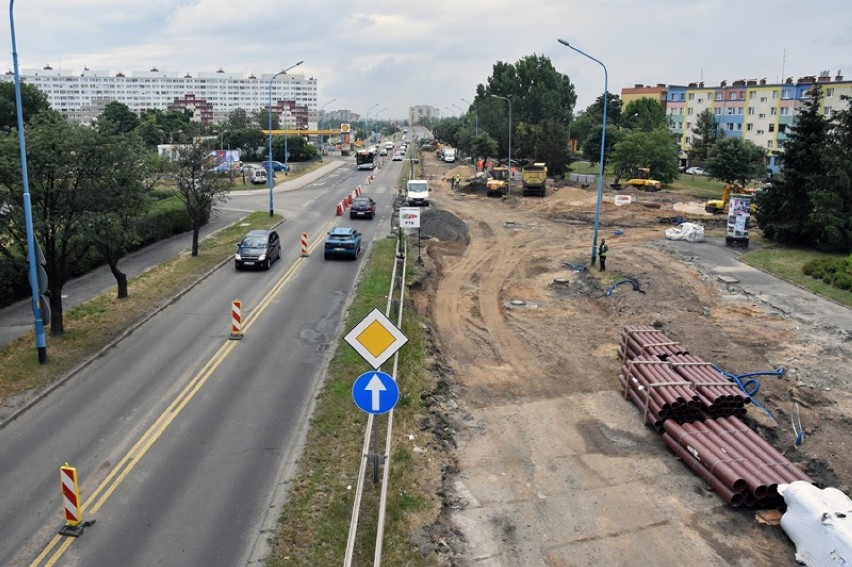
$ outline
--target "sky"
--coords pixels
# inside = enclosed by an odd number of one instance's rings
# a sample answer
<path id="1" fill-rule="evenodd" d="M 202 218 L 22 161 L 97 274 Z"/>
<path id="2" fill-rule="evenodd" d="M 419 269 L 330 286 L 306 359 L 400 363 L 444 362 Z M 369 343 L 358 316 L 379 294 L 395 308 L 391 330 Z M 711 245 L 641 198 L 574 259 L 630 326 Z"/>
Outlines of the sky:
<path id="1" fill-rule="evenodd" d="M 473 100 L 478 84 L 486 84 L 496 62 L 514 63 L 528 55 L 543 55 L 575 85 L 578 111 L 587 107 L 605 90 L 602 65 L 556 42 L 561 38 L 604 64 L 608 72 L 608 91 L 618 94 L 625 87 L 663 83 L 681 85 L 703 80 L 707 86 L 742 79 L 766 79 L 771 83 L 827 72 L 852 80 L 852 0 L 526 0 L 359 0 L 17 0 L 13 7 L 19 69 L 41 68 L 47 65 L 75 74 L 86 68 L 129 74 L 157 67 L 160 71 L 183 75 L 219 70 L 246 75 L 277 72 L 303 59 L 304 64 L 290 72 L 318 80 L 318 104 L 327 111 L 346 109 L 363 115 L 376 104 L 370 115 L 383 119 L 404 119 L 412 105 L 431 105 L 444 115 L 459 114 L 468 107 L 461 99 Z M 1 31 L 0 60 L 4 71 L 12 69 L 12 46 L 8 21 Z"/>

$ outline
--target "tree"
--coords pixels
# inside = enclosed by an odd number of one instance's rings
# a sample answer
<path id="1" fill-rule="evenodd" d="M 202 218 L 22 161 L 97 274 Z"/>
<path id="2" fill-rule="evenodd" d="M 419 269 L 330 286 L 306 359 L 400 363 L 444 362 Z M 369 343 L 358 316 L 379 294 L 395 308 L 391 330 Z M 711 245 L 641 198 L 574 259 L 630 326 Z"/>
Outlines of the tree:
<path id="1" fill-rule="evenodd" d="M 818 239 L 810 220 L 813 212 L 812 190 L 825 182 L 825 150 L 828 144 L 828 123 L 820 109 L 821 91 L 815 88 L 810 99 L 805 101 L 795 123 L 783 147 L 781 172 L 771 180 L 770 186 L 756 196 L 758 224 L 768 238 L 787 244 L 805 246 L 814 244 Z"/>
<path id="2" fill-rule="evenodd" d="M 134 131 L 140 122 L 138 115 L 130 109 L 127 105 L 117 101 L 110 101 L 104 108 L 98 118 L 98 122 L 110 121 L 116 126 L 118 132 L 127 133 Z"/>
<path id="3" fill-rule="evenodd" d="M 127 275 L 118 268 L 118 263 L 127 253 L 130 248 L 139 242 L 138 221 L 150 208 L 150 196 L 153 180 L 149 175 L 153 161 L 147 159 L 145 148 L 140 138 L 132 133 L 122 133 L 111 120 L 99 124 L 96 141 L 100 148 L 99 158 L 101 162 L 98 175 L 92 178 L 92 189 L 97 196 L 89 210 L 88 235 L 94 248 L 104 260 L 116 280 L 118 300 L 128 297 Z"/>
<path id="4" fill-rule="evenodd" d="M 559 176 L 564 174 L 570 161 L 570 154 L 566 129 L 562 124 L 557 121 L 548 119 L 542 125 L 537 143 L 537 159 L 548 164 L 550 172 L 554 175 Z"/>
<path id="5" fill-rule="evenodd" d="M 224 203 L 227 198 L 227 175 L 211 171 L 210 145 L 192 143 L 183 148 L 178 159 L 177 184 L 180 198 L 185 205 L 192 227 L 192 237 L 191 256 L 198 256 L 200 228 L 209 221 L 210 216 L 220 203 Z"/>
<path id="6" fill-rule="evenodd" d="M 17 112 L 15 96 L 15 86 L 13 82 L 0 82 L 0 130 L 7 131 L 17 128 Z M 51 111 L 46 95 L 36 87 L 21 82 L 21 96 L 24 121 L 27 123 L 40 113 Z"/>
<path id="7" fill-rule="evenodd" d="M 270 114 L 268 109 L 260 109 L 253 112 L 251 116 L 253 124 L 257 124 L 259 128 L 264 130 L 269 128 Z M 281 125 L 280 114 L 273 112 L 271 115 L 271 120 L 272 130 L 281 129 Z"/>
<path id="8" fill-rule="evenodd" d="M 592 163 L 598 163 L 600 159 L 600 151 L 601 133 L 603 118 L 603 103 L 604 99 L 602 94 L 578 117 L 572 129 L 572 136 L 580 141 L 581 153 L 586 160 Z M 606 138 L 604 156 L 605 163 L 608 159 L 613 147 L 622 137 L 619 127 L 621 122 L 622 112 L 622 102 L 618 95 L 608 92 L 607 106 Z"/>
<path id="9" fill-rule="evenodd" d="M 256 128 L 259 126 L 256 122 L 253 122 L 252 118 L 247 111 L 241 108 L 239 108 L 231 112 L 230 112 L 227 119 L 223 125 L 223 129 L 229 131 L 234 131 L 245 130 L 253 127 Z"/>
<path id="10" fill-rule="evenodd" d="M 852 253 L 852 98 L 844 96 L 847 107 L 834 113 L 831 120 L 828 143 L 824 155 L 824 175 L 821 182 L 813 188 L 811 195 L 813 210 L 809 219 L 819 246 L 829 251 Z"/>
<path id="11" fill-rule="evenodd" d="M 481 132 L 474 139 L 471 148 L 471 155 L 486 158 L 490 156 L 497 156 L 499 151 L 497 142 L 491 136 L 488 132 Z"/>
<path id="12" fill-rule="evenodd" d="M 711 149 L 717 141 L 719 136 L 718 126 L 712 109 L 707 108 L 696 117 L 696 126 L 692 131 L 692 142 L 687 152 L 690 164 L 697 166 L 703 165 L 707 160 Z"/>
<path id="13" fill-rule="evenodd" d="M 666 114 L 665 107 L 656 100 L 650 98 L 644 97 L 629 102 L 624 108 L 621 114 L 622 118 L 621 122 L 621 126 L 628 129 L 649 132 L 658 128 L 669 126 L 669 120 Z"/>
<path id="14" fill-rule="evenodd" d="M 98 197 L 92 181 L 100 175 L 100 147 L 97 142 L 97 132 L 91 128 L 67 123 L 59 113 L 45 112 L 36 116 L 26 128 L 29 187 L 31 196 L 34 234 L 41 244 L 45 259 L 49 285 L 48 293 L 51 311 L 50 331 L 56 336 L 64 332 L 62 289 L 91 247 L 91 240 L 86 237 L 92 221 L 91 211 Z M 9 210 L 0 227 L 4 233 L 0 240 L 0 247 L 7 256 L 14 255 L 10 247 L 17 246 L 21 251 L 26 244 L 22 205 L 21 166 L 18 156 L 17 133 L 12 132 L 0 138 L 0 183 L 8 196 L 5 205 Z"/>
<path id="15" fill-rule="evenodd" d="M 678 146 L 667 127 L 659 127 L 649 132 L 639 130 L 629 131 L 621 142 L 614 146 L 612 159 L 619 171 L 634 171 L 639 168 L 649 168 L 653 178 L 667 184 L 672 182 L 678 176 L 677 159 L 679 151 Z"/>
<path id="16" fill-rule="evenodd" d="M 738 184 L 743 186 L 756 179 L 763 179 L 766 174 L 766 151 L 748 140 L 733 137 L 719 140 L 710 148 L 705 167 L 711 176 L 730 184 Z"/>

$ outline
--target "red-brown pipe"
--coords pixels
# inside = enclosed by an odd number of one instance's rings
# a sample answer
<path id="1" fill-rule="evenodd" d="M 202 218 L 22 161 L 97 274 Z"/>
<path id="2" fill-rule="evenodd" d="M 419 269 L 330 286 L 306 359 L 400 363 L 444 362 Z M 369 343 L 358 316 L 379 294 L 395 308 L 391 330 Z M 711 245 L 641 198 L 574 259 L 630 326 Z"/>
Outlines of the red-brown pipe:
<path id="1" fill-rule="evenodd" d="M 669 420 L 663 424 L 664 430 L 671 438 L 681 446 L 688 450 L 687 445 L 692 446 L 697 453 L 689 452 L 698 460 L 715 476 L 719 477 L 728 488 L 735 492 L 741 492 L 747 488 L 752 491 L 759 489 L 758 485 L 750 485 L 747 472 L 743 469 L 742 464 L 728 459 L 715 448 L 699 436 L 691 434 L 686 428 Z M 766 493 L 765 489 L 760 489 L 760 493 Z"/>
<path id="2" fill-rule="evenodd" d="M 715 476 L 699 461 L 685 449 L 672 439 L 669 435 L 664 433 L 662 437 L 667 446 L 690 468 L 711 486 L 723 500 L 735 508 L 742 506 L 746 496 L 740 492 L 735 492 L 728 488 L 719 478 Z"/>

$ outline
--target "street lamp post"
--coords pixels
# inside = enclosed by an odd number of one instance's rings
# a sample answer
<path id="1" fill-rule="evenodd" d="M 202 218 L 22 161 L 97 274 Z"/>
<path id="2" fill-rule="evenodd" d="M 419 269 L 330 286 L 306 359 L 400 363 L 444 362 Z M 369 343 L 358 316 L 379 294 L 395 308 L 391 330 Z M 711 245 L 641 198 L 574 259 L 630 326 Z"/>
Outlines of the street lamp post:
<path id="1" fill-rule="evenodd" d="M 512 176 L 511 174 L 512 170 L 511 148 L 512 149 L 511 143 L 512 137 L 512 105 L 511 100 L 507 97 L 491 94 L 490 96 L 506 100 L 509 105 L 509 119 L 508 148 L 508 161 L 507 168 L 509 173 L 506 190 L 507 196 L 511 194 L 510 187 Z"/>
<path id="2" fill-rule="evenodd" d="M 280 75 L 285 74 L 290 70 L 302 64 L 305 61 L 300 61 L 295 64 L 275 74 L 270 78 L 269 85 L 268 131 L 268 176 L 267 183 L 269 191 L 269 215 L 274 216 L 273 194 L 274 180 L 273 181 L 272 154 L 272 110 L 273 106 L 272 99 L 272 87 L 274 79 Z M 285 157 L 287 152 L 286 147 L 286 135 L 285 138 Z"/>
<path id="3" fill-rule="evenodd" d="M 558 39 L 559 43 L 573 50 L 599 64 L 603 68 L 605 80 L 604 84 L 602 128 L 601 137 L 598 181 L 597 186 L 596 211 L 594 221 L 594 232 L 591 257 L 592 265 L 596 263 L 598 237 L 601 209 L 603 187 L 604 165 L 605 142 L 608 100 L 608 73 L 605 65 L 599 60 L 571 45 L 566 40 Z"/>
<path id="4" fill-rule="evenodd" d="M 29 266 L 29 281 L 32 293 L 32 301 L 38 361 L 44 365 L 47 361 L 47 352 L 43 313 L 41 304 L 39 279 L 37 269 L 36 241 L 34 233 L 31 201 L 29 189 L 22 101 L 14 26 L 13 9 L 14 0 L 10 0 L 9 8 L 14 77 L 15 96 L 20 159 L 21 164 L 23 191 L 23 201 L 25 217 L 25 228 L 27 240 L 27 255 Z"/>
<path id="5" fill-rule="evenodd" d="M 463 98 L 460 98 L 461 101 L 465 102 L 471 106 L 473 106 L 475 113 L 475 138 L 478 137 L 478 109 L 475 104 L 468 101 Z"/>
<path id="6" fill-rule="evenodd" d="M 365 127 L 367 138 L 370 135 L 371 129 L 369 118 L 369 113 L 375 108 L 380 105 L 378 102 L 368 108 L 365 114 Z M 369 140 L 365 140 L 365 142 L 367 141 Z"/>
<path id="7" fill-rule="evenodd" d="M 324 112 L 324 108 L 328 105 L 336 101 L 336 98 L 334 98 L 329 101 L 323 104 L 321 107 L 318 119 L 318 130 L 322 130 L 322 117 Z M 322 161 L 324 141 L 323 135 L 319 134 L 318 138 L 320 155 L 320 161 Z"/>
<path id="8" fill-rule="evenodd" d="M 377 111 L 374 116 L 373 123 L 373 144 L 377 144 L 378 140 L 377 129 L 377 123 L 378 115 L 388 109 L 384 108 L 382 109 Z"/>

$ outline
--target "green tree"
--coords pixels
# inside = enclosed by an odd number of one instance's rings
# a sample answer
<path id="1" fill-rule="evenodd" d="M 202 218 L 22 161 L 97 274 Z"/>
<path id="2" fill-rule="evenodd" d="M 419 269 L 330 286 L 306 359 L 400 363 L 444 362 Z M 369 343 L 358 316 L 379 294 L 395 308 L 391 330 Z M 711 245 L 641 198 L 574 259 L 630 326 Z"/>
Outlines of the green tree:
<path id="1" fill-rule="evenodd" d="M 809 224 L 814 235 L 817 246 L 822 249 L 835 252 L 852 253 L 852 98 L 844 96 L 847 107 L 834 113 L 829 124 L 828 142 L 823 153 L 823 171 L 811 188 L 810 195 L 813 208 L 809 217 Z"/>
<path id="2" fill-rule="evenodd" d="M 479 135 L 474 138 L 471 148 L 471 155 L 486 158 L 496 156 L 498 155 L 499 147 L 497 143 L 488 132 L 480 131 Z"/>
<path id="3" fill-rule="evenodd" d="M 68 123 L 59 113 L 45 112 L 38 115 L 26 126 L 27 156 L 34 233 L 44 252 L 49 285 L 48 294 L 51 311 L 50 331 L 56 336 L 64 332 L 62 293 L 64 285 L 83 261 L 91 247 L 91 240 L 86 237 L 92 221 L 91 213 L 98 197 L 93 181 L 100 175 L 103 164 L 97 131 L 90 128 Z M 17 132 L 11 132 L 0 137 L 0 184 L 8 197 L 5 203 L 8 212 L 1 224 L 0 248 L 8 256 L 12 254 L 10 247 L 18 247 L 21 251 L 26 243 L 22 205 L 21 166 L 18 154 Z"/>
<path id="4" fill-rule="evenodd" d="M 679 148 L 667 127 L 659 127 L 649 132 L 638 130 L 629 131 L 619 143 L 613 149 L 612 160 L 619 171 L 634 171 L 638 168 L 649 168 L 652 177 L 666 184 L 671 183 L 678 176 L 677 159 Z"/>
<path id="5" fill-rule="evenodd" d="M 603 119 L 603 95 L 599 95 L 595 102 L 587 107 L 572 127 L 572 137 L 576 133 L 576 137 L 580 142 L 580 150 L 583 158 L 592 163 L 598 163 L 600 159 L 600 153 L 601 131 Z M 619 96 L 608 92 L 607 101 L 606 141 L 605 143 L 604 160 L 607 161 L 615 144 L 619 142 L 622 136 L 620 129 L 622 117 L 622 102 Z"/>
<path id="6" fill-rule="evenodd" d="M 719 136 L 718 127 L 713 110 L 708 108 L 701 112 L 696 119 L 696 126 L 692 131 L 692 142 L 687 152 L 690 165 L 701 166 L 707 161 L 711 149 L 717 141 Z"/>
<path id="7" fill-rule="evenodd" d="M 621 123 L 621 127 L 634 130 L 638 129 L 647 132 L 663 127 L 667 128 L 669 125 L 669 120 L 666 114 L 665 107 L 656 100 L 645 97 L 628 102 L 621 114 L 622 118 Z"/>
<path id="8" fill-rule="evenodd" d="M 129 108 L 126 104 L 116 101 L 110 101 L 104 108 L 98 118 L 98 122 L 108 121 L 114 123 L 118 132 L 125 133 L 134 131 L 140 123 L 138 115 Z"/>
<path id="9" fill-rule="evenodd" d="M 192 143 L 183 148 L 178 159 L 177 180 L 179 195 L 185 206 L 192 226 L 192 235 L 191 256 L 198 256 L 199 236 L 201 227 L 208 222 L 211 214 L 219 205 L 227 200 L 227 189 L 228 181 L 227 174 L 219 173 L 210 171 L 211 161 L 210 153 L 212 146 L 208 144 L 200 144 Z"/>
<path id="10" fill-rule="evenodd" d="M 227 119 L 223 125 L 223 129 L 229 131 L 238 131 L 252 128 L 256 128 L 260 125 L 254 121 L 252 116 L 245 110 L 241 108 L 238 108 L 228 114 Z"/>
<path id="11" fill-rule="evenodd" d="M 127 275 L 118 267 L 119 261 L 141 240 L 138 228 L 138 221 L 151 207 L 151 189 L 156 176 L 150 176 L 155 159 L 150 159 L 140 138 L 132 133 L 122 133 L 111 120 L 99 125 L 96 141 L 100 149 L 98 175 L 91 178 L 92 190 L 97 196 L 87 213 L 89 217 L 87 237 L 91 239 L 92 245 L 108 266 L 116 281 L 118 300 L 128 297 Z"/>
<path id="12" fill-rule="evenodd" d="M 51 111 L 46 95 L 36 87 L 22 82 L 20 85 L 22 105 L 24 120 L 27 123 L 40 113 Z M 17 115 L 14 82 L 0 82 L 0 130 L 6 131 L 17 128 Z"/>
<path id="13" fill-rule="evenodd" d="M 252 123 L 258 125 L 259 129 L 266 130 L 269 126 L 270 114 L 268 109 L 260 109 L 251 113 Z M 281 124 L 280 115 L 274 111 L 271 115 L 272 130 L 276 130 L 281 129 Z"/>
<path id="14" fill-rule="evenodd" d="M 763 179 L 766 174 L 766 151 L 748 140 L 733 137 L 719 140 L 710 148 L 705 168 L 712 177 L 731 184 L 738 184 L 743 186 L 756 179 Z"/>

